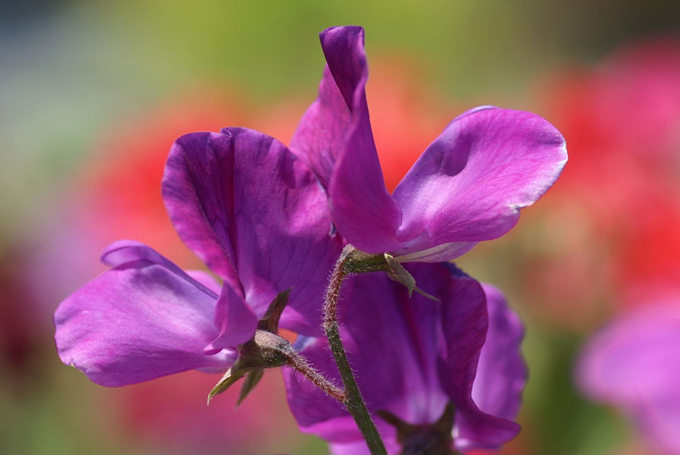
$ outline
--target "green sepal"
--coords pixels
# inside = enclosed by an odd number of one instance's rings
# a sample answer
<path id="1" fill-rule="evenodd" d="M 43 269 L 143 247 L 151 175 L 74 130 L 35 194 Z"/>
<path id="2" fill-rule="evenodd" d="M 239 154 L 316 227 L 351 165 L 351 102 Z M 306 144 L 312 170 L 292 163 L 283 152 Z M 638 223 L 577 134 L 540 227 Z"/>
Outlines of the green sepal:
<path id="1" fill-rule="evenodd" d="M 263 376 L 264 374 L 264 369 L 251 369 L 247 374 L 240 392 L 239 397 L 237 403 L 238 407 L 246 397 L 257 385 Z"/>
<path id="2" fill-rule="evenodd" d="M 263 375 L 264 369 L 280 367 L 289 363 L 295 352 L 291 344 L 285 339 L 275 334 L 265 330 L 256 330 L 254 338 L 239 347 L 239 358 L 210 392 L 207 400 L 209 404 L 213 397 L 225 391 L 241 378 L 246 377 L 237 405 L 253 390 Z"/>
<path id="3" fill-rule="evenodd" d="M 246 374 L 246 370 L 237 368 L 238 361 L 234 366 L 228 369 L 224 375 L 220 380 L 213 388 L 210 392 L 207 399 L 208 406 L 213 398 L 213 397 L 224 392 Z"/>
<path id="4" fill-rule="evenodd" d="M 417 287 L 414 277 L 404 268 L 402 264 L 389 254 L 385 253 L 384 256 L 386 262 L 389 267 L 388 275 L 392 280 L 402 284 L 407 287 L 409 293 L 409 297 L 411 297 L 414 291 L 419 294 L 429 299 L 439 302 L 441 301 L 439 299 L 423 291 Z"/>

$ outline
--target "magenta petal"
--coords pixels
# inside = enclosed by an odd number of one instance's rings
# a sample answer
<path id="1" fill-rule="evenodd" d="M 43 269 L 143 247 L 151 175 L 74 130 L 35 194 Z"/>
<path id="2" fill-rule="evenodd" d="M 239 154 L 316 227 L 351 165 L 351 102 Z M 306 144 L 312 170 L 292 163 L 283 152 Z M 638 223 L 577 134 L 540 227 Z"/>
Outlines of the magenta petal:
<path id="1" fill-rule="evenodd" d="M 463 450 L 474 448 L 496 448 L 514 438 L 520 430 L 519 425 L 503 418 L 492 415 L 481 410 L 473 399 L 472 393 L 481 350 L 485 342 L 488 325 L 486 296 L 482 287 L 477 281 L 456 270 L 456 278 L 453 284 L 451 303 L 443 306 L 443 331 L 447 354 L 439 360 L 439 379 L 449 398 L 456 406 L 456 435 L 455 440 L 456 448 Z"/>
<path id="2" fill-rule="evenodd" d="M 341 303 L 342 336 L 363 395 L 371 411 L 388 410 L 403 420 L 415 424 L 433 423 L 440 417 L 447 402 L 453 401 L 457 410 L 455 434 L 458 448 L 479 447 L 495 447 L 515 436 L 519 428 L 517 424 L 480 411 L 471 396 L 479 357 L 487 334 L 487 303 L 484 291 L 478 282 L 456 270 L 453 276 L 449 267 L 439 264 L 409 264 L 408 268 L 421 288 L 441 299 L 441 304 L 415 294 L 411 299 L 404 287 L 391 281 L 385 276 L 356 276 L 347 282 Z M 345 411 L 299 375 L 289 370 L 285 374 L 289 402 L 292 411 L 303 431 L 314 433 L 334 443 L 346 444 L 360 440 L 360 434 Z M 338 378 L 324 339 L 300 340 L 299 350 L 316 366 L 331 377 Z M 377 425 L 387 440 L 394 437 L 394 429 L 378 418 Z"/>
<path id="3" fill-rule="evenodd" d="M 365 251 L 378 253 L 392 250 L 398 246 L 395 236 L 401 219 L 401 211 L 386 189 L 370 125 L 365 90 L 368 74 L 368 70 L 364 45 L 364 33 L 362 27 L 346 26 L 327 29 L 320 35 L 322 47 L 327 61 L 317 100 L 312 104 L 303 118 L 293 139 L 291 149 L 308 163 L 328 190 L 332 205 L 334 220 L 340 231 L 353 245 Z"/>
<path id="4" fill-rule="evenodd" d="M 521 354 L 521 346 L 524 335 L 524 326 L 516 313 L 510 309 L 503 295 L 497 288 L 486 284 L 482 286 L 486 294 L 489 317 L 489 325 L 485 343 L 482 349 L 472 391 L 473 400 L 480 410 L 488 414 L 506 419 L 514 419 L 520 409 L 523 390 L 525 386 L 528 374 L 526 365 Z"/>
<path id="5" fill-rule="evenodd" d="M 670 366 L 680 365 L 680 304 L 649 304 L 648 306 L 619 317 L 599 331 L 587 342 L 580 357 L 577 369 L 577 380 L 582 389 L 595 400 L 623 404 L 634 403 L 645 395 L 652 396 L 665 393 L 670 385 L 680 381 L 680 366 L 674 368 Z"/>
<path id="6" fill-rule="evenodd" d="M 364 45 L 364 33 L 362 27 L 346 26 L 329 28 L 320 34 L 320 39 L 327 62 L 319 88 L 318 96 L 301 119 L 290 146 L 291 150 L 312 169 L 324 187 L 328 188 L 337 157 L 346 151 L 349 134 L 357 122 L 356 114 L 362 111 L 367 112 L 365 86 L 368 76 L 368 71 Z M 364 122 L 363 128 L 372 136 L 368 115 L 359 119 Z M 372 151 L 377 161 L 377 154 L 373 146 Z M 382 175 L 378 163 L 377 174 Z"/>
<path id="7" fill-rule="evenodd" d="M 328 67 L 326 65 L 319 89 L 318 97 L 311 105 L 303 116 L 291 141 L 290 146 L 291 151 L 309 166 L 316 175 L 323 187 L 327 189 L 337 157 L 345 150 L 348 132 L 351 127 L 353 120 L 351 109 L 340 92 Z"/>
<path id="8" fill-rule="evenodd" d="M 394 197 L 399 203 L 404 215 L 397 237 L 404 245 L 394 255 L 403 255 L 428 249 L 452 242 L 474 242 L 496 238 L 508 232 L 517 222 L 520 209 L 532 204 L 544 194 L 558 177 L 567 159 L 564 139 L 554 127 L 539 116 L 526 112 L 486 107 L 469 111 L 456 118 L 426 150 L 394 191 Z"/>
<path id="9" fill-rule="evenodd" d="M 215 324 L 219 329 L 219 336 L 206 349 L 207 354 L 226 348 L 236 348 L 240 345 L 250 340 L 254 337 L 258 321 L 258 318 L 240 295 L 231 288 L 231 286 L 225 283 L 217 303 L 217 307 L 215 315 Z"/>
<path id="10" fill-rule="evenodd" d="M 577 365 L 577 382 L 581 389 L 594 400 L 618 406 L 623 411 L 633 417 L 650 444 L 660 452 L 672 454 L 680 452 L 680 436 L 677 431 L 680 420 L 680 393 L 678 386 L 680 379 L 680 304 L 676 301 L 652 303 L 617 318 L 594 335 L 586 344 Z"/>
<path id="11" fill-rule="evenodd" d="M 172 272 L 178 277 L 188 280 L 191 284 L 201 289 L 208 294 L 213 294 L 216 299 L 219 294 L 219 286 L 215 289 L 216 283 L 207 282 L 212 286 L 206 286 L 202 280 L 197 280 L 190 274 L 186 272 L 156 251 L 150 247 L 137 241 L 127 240 L 119 240 L 108 246 L 101 254 L 101 262 L 106 265 L 113 268 L 129 263 L 142 260 L 157 264 Z M 205 279 L 204 276 L 199 275 L 200 278 Z"/>
<path id="12" fill-rule="evenodd" d="M 341 334 L 363 395 L 371 411 L 388 410 L 413 423 L 428 423 L 437 420 L 448 399 L 437 384 L 436 359 L 440 334 L 438 327 L 440 304 L 418 295 L 409 300 L 406 288 L 392 281 L 385 274 L 372 274 L 352 277 L 346 281 L 341 302 Z M 319 436 L 331 442 L 346 443 L 362 439 L 354 422 L 344 409 L 292 370 L 285 370 L 289 404 L 302 430 Z M 333 379 L 340 380 L 325 340 L 320 337 L 301 341 L 296 345 L 312 364 Z M 450 273 L 443 265 L 429 264 L 410 269 L 421 287 L 438 296 L 445 295 L 449 286 Z M 378 418 L 377 425 L 385 438 L 394 437 L 394 429 Z"/>
<path id="13" fill-rule="evenodd" d="M 238 279 L 234 266 L 236 253 L 233 236 L 234 191 L 232 177 L 234 173 L 233 141 L 230 135 L 206 132 L 188 134 L 178 139 L 172 147 L 166 164 L 162 187 L 163 198 L 171 219 L 180 237 L 213 271 L 237 287 Z"/>
<path id="14" fill-rule="evenodd" d="M 186 275 L 182 276 L 158 263 L 143 259 L 125 263 L 101 275 L 81 288 L 61 303 L 55 314 L 56 333 L 55 338 L 59 355 L 63 362 L 79 369 L 94 382 L 107 386 L 121 386 L 149 380 L 171 374 L 193 369 L 226 370 L 235 361 L 235 352 L 225 351 L 208 357 L 202 350 L 218 335 L 213 320 L 216 301 L 215 296 Z"/>
<path id="15" fill-rule="evenodd" d="M 163 185 L 163 195 L 172 220 L 182 239 L 214 270 L 223 276 L 233 292 L 241 295 L 259 319 L 277 294 L 290 289 L 289 309 L 285 311 L 280 326 L 308 334 L 319 334 L 321 307 L 327 277 L 341 248 L 340 239 L 329 235 L 332 223 L 325 195 L 311 171 L 282 144 L 269 136 L 248 129 L 230 128 L 218 133 L 195 133 L 179 138 L 169 155 Z"/>
<path id="16" fill-rule="evenodd" d="M 204 271 L 200 270 L 186 270 L 185 272 L 192 278 L 207 288 L 215 293 L 215 295 L 219 295 L 222 289 L 222 285 L 210 274 Z"/>
<path id="17" fill-rule="evenodd" d="M 655 448 L 660 454 L 675 454 L 680 453 L 680 436 L 677 430 L 680 426 L 680 393 L 677 389 L 678 382 L 676 377 L 675 388 L 670 388 L 664 394 L 644 400 L 631 407 L 630 412 L 634 417 L 643 435 L 651 447 Z"/>

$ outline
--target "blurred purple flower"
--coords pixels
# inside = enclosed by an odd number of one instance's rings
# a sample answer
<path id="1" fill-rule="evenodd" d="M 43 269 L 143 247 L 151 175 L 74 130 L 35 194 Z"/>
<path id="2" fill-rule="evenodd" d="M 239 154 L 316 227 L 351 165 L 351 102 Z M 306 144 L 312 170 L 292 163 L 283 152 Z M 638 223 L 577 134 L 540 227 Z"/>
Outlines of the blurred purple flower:
<path id="1" fill-rule="evenodd" d="M 358 249 L 371 253 L 390 253 L 401 261 L 441 262 L 455 258 L 470 250 L 477 242 L 496 238 L 508 232 L 517 222 L 520 209 L 532 204 L 546 192 L 559 175 L 567 159 L 564 139 L 551 124 L 534 114 L 485 106 L 470 110 L 452 121 L 443 132 L 424 152 L 390 196 L 386 188 L 372 134 L 365 91 L 368 73 L 364 44 L 364 32 L 360 26 L 327 28 L 320 36 L 327 63 L 317 99 L 303 117 L 291 142 L 291 150 L 311 167 L 328 192 L 334 221 L 342 235 Z M 408 135 L 410 131 L 395 131 L 394 134 Z"/>
<path id="2" fill-rule="evenodd" d="M 56 343 L 62 361 L 81 370 L 93 381 L 106 386 L 120 386 L 192 369 L 224 371 L 233 364 L 237 356 L 235 347 L 253 338 L 258 322 L 279 293 L 290 290 L 288 306 L 281 317 L 280 326 L 307 335 L 320 335 L 321 302 L 328 274 L 341 249 L 340 237 L 330 236 L 331 220 L 325 195 L 311 171 L 280 143 L 272 138 L 246 129 L 230 128 L 218 133 L 193 133 L 179 138 L 170 152 L 163 181 L 163 196 L 172 221 L 183 241 L 225 281 L 221 287 L 205 272 L 188 274 L 147 246 L 129 241 L 115 243 L 104 252 L 102 261 L 113 268 L 87 284 L 63 301 L 55 313 Z"/>
<path id="3" fill-rule="evenodd" d="M 680 387 L 680 307 L 677 300 L 640 308 L 616 319 L 593 336 L 585 346 L 577 366 L 577 384 L 593 400 L 617 406 L 633 418 L 652 447 L 661 454 L 680 455 Z"/>
<path id="4" fill-rule="evenodd" d="M 407 268 L 441 303 L 416 295 L 409 299 L 407 290 L 383 275 L 362 275 L 349 278 L 342 297 L 348 302 L 341 308 L 342 336 L 363 395 L 371 412 L 388 411 L 409 425 L 431 425 L 438 420 L 449 402 L 455 406 L 455 425 L 447 430 L 457 449 L 496 448 L 512 439 L 519 431 L 519 425 L 512 421 L 518 412 L 527 371 L 520 352 L 523 330 L 522 322 L 508 307 L 500 292 L 442 264 L 413 264 Z M 329 441 L 335 454 L 368 454 L 367 448 L 351 417 L 341 406 L 291 369 L 286 369 L 285 374 L 289 403 L 302 431 L 315 434 Z M 301 338 L 296 343 L 302 354 L 327 375 L 337 380 L 339 376 L 324 338 Z M 377 418 L 377 424 L 391 453 L 399 453 L 396 429 L 382 418 Z"/>

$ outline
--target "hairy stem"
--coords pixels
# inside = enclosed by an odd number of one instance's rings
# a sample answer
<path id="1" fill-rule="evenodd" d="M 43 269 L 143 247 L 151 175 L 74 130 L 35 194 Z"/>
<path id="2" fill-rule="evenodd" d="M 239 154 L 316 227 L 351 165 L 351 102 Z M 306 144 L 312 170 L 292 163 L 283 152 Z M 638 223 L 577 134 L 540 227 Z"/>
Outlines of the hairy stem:
<path id="1" fill-rule="evenodd" d="M 348 274 L 346 267 L 349 259 L 348 255 L 354 249 L 349 245 L 343 251 L 333 271 L 327 291 L 324 309 L 324 329 L 334 358 L 340 373 L 344 389 L 345 397 L 342 401 L 345 406 L 354 419 L 363 436 L 372 455 L 387 455 L 384 445 L 362 397 L 347 357 L 341 340 L 338 321 L 338 301 L 343 281 Z"/>
<path id="2" fill-rule="evenodd" d="M 288 356 L 288 364 L 297 371 L 303 375 L 328 395 L 344 404 L 347 399 L 347 395 L 345 391 L 334 384 L 327 379 L 319 372 L 315 369 L 301 356 L 296 353 Z"/>

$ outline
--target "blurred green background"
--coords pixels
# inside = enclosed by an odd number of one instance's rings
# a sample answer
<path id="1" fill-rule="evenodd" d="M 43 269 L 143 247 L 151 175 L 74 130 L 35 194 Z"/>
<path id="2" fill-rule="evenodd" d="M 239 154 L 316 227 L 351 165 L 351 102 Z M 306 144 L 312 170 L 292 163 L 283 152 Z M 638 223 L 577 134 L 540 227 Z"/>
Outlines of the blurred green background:
<path id="1" fill-rule="evenodd" d="M 680 30 L 680 1 L 645 1 L 454 1 L 350 0 L 342 2 L 286 1 L 33 1 L 0 4 L 0 320 L 0 452 L 9 454 L 154 453 L 200 454 L 325 453 L 325 443 L 298 432 L 285 406 L 284 391 L 275 371 L 256 397 L 234 413 L 235 396 L 229 396 L 207 411 L 203 401 L 215 378 L 193 373 L 124 389 L 104 389 L 89 382 L 82 374 L 61 364 L 53 347 L 51 313 L 62 298 L 102 270 L 96 256 L 108 243 L 119 238 L 136 238 L 154 246 L 182 265 L 198 265 L 176 239 L 162 209 L 159 184 L 164 157 L 174 138 L 188 132 L 235 125 L 259 128 L 287 142 L 307 104 L 313 100 L 324 63 L 317 34 L 332 25 L 356 24 L 365 27 L 371 77 L 368 95 L 387 179 L 398 178 L 448 121 L 471 106 L 490 104 L 538 112 L 561 129 L 559 111 L 545 99 L 559 98 L 554 81 L 598 67 L 615 49 L 657 35 L 671 36 Z M 572 385 L 573 363 L 584 337 L 616 311 L 618 296 L 609 282 L 580 317 L 582 305 L 574 304 L 567 320 L 531 290 L 540 275 L 518 280 L 519 269 L 539 257 L 561 264 L 560 250 L 550 249 L 551 236 L 542 234 L 555 220 L 548 215 L 526 216 L 511 235 L 474 251 L 459 262 L 467 271 L 504 289 L 529 326 L 525 353 L 532 373 L 521 418 L 526 431 L 502 453 L 545 455 L 646 453 L 624 417 L 583 399 Z M 587 260 L 607 265 L 617 257 L 604 254 Z M 540 203 L 559 211 L 559 203 L 548 194 Z M 594 283 L 573 282 L 572 287 L 597 286 L 600 280 L 594 265 Z M 401 151 L 404 142 L 417 148 Z M 572 218 L 560 227 L 568 232 Z"/>

